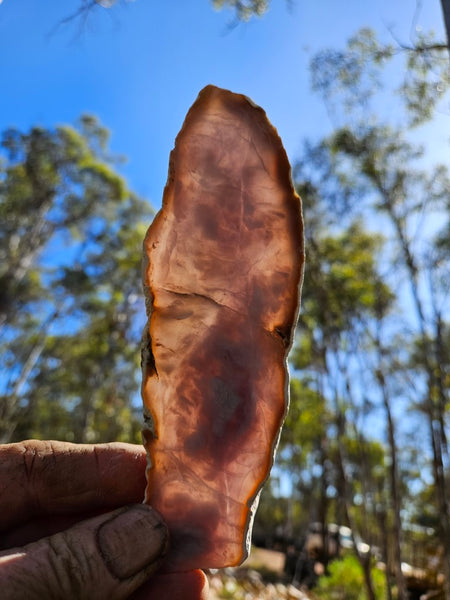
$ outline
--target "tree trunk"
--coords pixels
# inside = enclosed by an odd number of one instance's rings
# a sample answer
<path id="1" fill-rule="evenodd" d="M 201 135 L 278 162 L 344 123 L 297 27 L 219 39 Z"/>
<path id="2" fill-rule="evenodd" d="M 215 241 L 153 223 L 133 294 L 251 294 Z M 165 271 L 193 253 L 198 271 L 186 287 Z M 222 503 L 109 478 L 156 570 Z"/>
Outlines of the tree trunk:
<path id="1" fill-rule="evenodd" d="M 385 409 L 391 458 L 391 462 L 389 470 L 390 480 L 390 488 L 393 510 L 393 540 L 395 579 L 396 579 L 398 594 L 398 600 L 408 600 L 408 595 L 401 565 L 402 565 L 401 543 L 402 535 L 401 515 L 400 517 L 401 505 L 398 478 L 397 449 L 395 442 L 395 429 L 391 411 L 390 402 L 383 374 L 379 368 L 377 375 L 383 398 L 383 403 Z"/>
<path id="2" fill-rule="evenodd" d="M 377 513 L 379 528 L 382 534 L 381 538 L 382 540 L 382 546 L 383 556 L 384 562 L 386 566 L 385 570 L 386 592 L 386 600 L 392 600 L 392 589 L 391 564 L 388 542 L 386 513 L 384 509 L 378 511 Z"/>
<path id="3" fill-rule="evenodd" d="M 444 575 L 445 579 L 444 588 L 445 600 L 450 600 L 450 512 L 447 494 L 447 486 L 443 456 L 445 441 L 443 437 L 441 423 L 445 422 L 442 412 L 442 399 L 435 400 L 436 390 L 440 391 L 433 362 L 436 350 L 431 347 L 427 332 L 424 308 L 419 292 L 418 273 L 418 268 L 405 231 L 404 219 L 400 218 L 396 213 L 395 206 L 395 200 L 379 178 L 375 177 L 374 182 L 383 200 L 383 208 L 391 220 L 396 232 L 409 278 L 410 287 L 421 338 L 422 350 L 421 358 L 427 378 L 427 390 L 424 402 L 428 421 L 433 457 L 433 473 L 436 490 L 439 515 L 439 536 L 443 549 Z"/>
<path id="4" fill-rule="evenodd" d="M 441 0 L 441 4 L 443 13 L 445 27 L 446 31 L 447 39 L 447 44 L 450 51 L 450 0 Z"/>
<path id="5" fill-rule="evenodd" d="M 352 532 L 352 536 L 355 552 L 358 560 L 363 570 L 364 580 L 368 600 L 376 600 L 376 596 L 371 573 L 371 558 L 370 551 L 365 557 L 358 548 L 357 540 L 355 537 L 355 525 L 349 509 L 348 491 L 346 481 L 342 449 L 338 438 L 338 449 L 337 453 L 338 461 L 338 466 L 343 484 L 344 490 L 344 501 L 343 505 L 346 519 Z M 343 427 L 339 422 L 344 423 L 344 418 L 342 414 L 338 419 L 338 436 L 340 437 Z"/>

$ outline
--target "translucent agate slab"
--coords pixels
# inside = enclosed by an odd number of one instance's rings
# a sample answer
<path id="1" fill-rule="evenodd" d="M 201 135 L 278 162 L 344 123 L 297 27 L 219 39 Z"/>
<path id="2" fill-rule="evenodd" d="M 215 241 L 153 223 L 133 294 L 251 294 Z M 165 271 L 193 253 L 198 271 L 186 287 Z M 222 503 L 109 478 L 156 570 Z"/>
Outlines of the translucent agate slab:
<path id="1" fill-rule="evenodd" d="M 169 172 L 162 208 L 149 229 L 144 244 L 144 284 L 149 318 L 143 340 L 143 395 L 145 420 L 144 441 L 148 454 L 146 502 L 155 507 L 166 519 L 171 535 L 171 545 L 166 569 L 217 568 L 240 564 L 248 554 L 253 519 L 261 487 L 269 474 L 288 402 L 287 358 L 297 317 L 304 260 L 301 203 L 292 186 L 290 166 L 280 138 L 263 111 L 244 96 L 207 85 L 189 111 L 170 157 Z"/>

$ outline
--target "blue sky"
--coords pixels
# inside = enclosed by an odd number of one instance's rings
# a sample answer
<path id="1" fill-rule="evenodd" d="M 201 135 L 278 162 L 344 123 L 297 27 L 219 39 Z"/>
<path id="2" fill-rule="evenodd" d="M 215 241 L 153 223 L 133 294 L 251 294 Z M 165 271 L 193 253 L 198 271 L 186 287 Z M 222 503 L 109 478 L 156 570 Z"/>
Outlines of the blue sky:
<path id="1" fill-rule="evenodd" d="M 110 10 L 97 7 L 83 27 L 80 20 L 56 27 L 59 21 L 76 10 L 82 0 L 0 0 L 0 130 L 12 125 L 25 129 L 35 124 L 51 126 L 57 123 L 73 123 L 82 112 L 95 113 L 112 132 L 112 149 L 130 159 L 122 169 L 132 189 L 147 198 L 158 209 L 167 172 L 168 156 L 186 113 L 201 88 L 209 82 L 248 95 L 265 109 L 280 133 L 292 162 L 300 154 L 302 140 L 307 137 L 316 138 L 328 132 L 332 125 L 321 100 L 310 92 L 308 62 L 314 52 L 326 46 L 342 47 L 349 36 L 362 26 L 371 26 L 392 42 L 388 28 L 393 28 L 397 36 L 408 42 L 417 0 L 375 0 L 371 2 L 324 0 L 272 0 L 269 12 L 261 18 L 232 27 L 233 15 L 230 11 L 214 11 L 209 0 L 138 0 L 121 4 Z M 443 38 L 443 26 L 439 0 L 423 0 L 418 24 L 427 29 L 431 27 Z"/>

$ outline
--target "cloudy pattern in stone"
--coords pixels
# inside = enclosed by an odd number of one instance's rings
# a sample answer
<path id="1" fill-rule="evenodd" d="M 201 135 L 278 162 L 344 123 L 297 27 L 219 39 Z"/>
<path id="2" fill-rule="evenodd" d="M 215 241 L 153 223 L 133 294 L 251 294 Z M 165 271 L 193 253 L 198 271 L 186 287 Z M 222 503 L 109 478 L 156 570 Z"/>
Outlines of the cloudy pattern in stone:
<path id="1" fill-rule="evenodd" d="M 304 260 L 301 203 L 292 186 L 290 166 L 280 138 L 263 111 L 244 96 L 207 85 L 189 112 L 170 157 L 169 174 L 161 209 L 147 233 L 144 246 L 144 284 L 149 318 L 143 341 L 143 398 L 147 425 L 143 433 L 149 461 L 146 501 L 160 511 L 169 526 L 171 543 L 166 569 L 215 568 L 239 564 L 247 556 L 253 517 L 261 487 L 268 476 L 287 406 L 288 390 L 287 358 L 297 317 Z"/>

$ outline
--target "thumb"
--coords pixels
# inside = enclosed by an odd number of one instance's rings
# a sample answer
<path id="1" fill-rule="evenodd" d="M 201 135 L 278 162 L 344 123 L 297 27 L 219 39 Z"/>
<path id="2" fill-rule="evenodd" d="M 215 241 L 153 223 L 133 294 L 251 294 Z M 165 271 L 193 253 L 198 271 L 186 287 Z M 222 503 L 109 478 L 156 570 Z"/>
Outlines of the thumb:
<path id="1" fill-rule="evenodd" d="M 119 600 L 126 598 L 144 582 L 157 568 L 167 548 L 168 534 L 166 526 L 157 512 L 147 505 L 133 505 L 82 522 L 67 530 L 25 546 L 0 553 L 0 571 L 2 582 L 2 597 L 6 600 L 37 600 L 42 598 L 84 600 L 88 598 L 94 600 Z"/>

